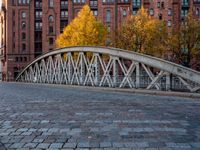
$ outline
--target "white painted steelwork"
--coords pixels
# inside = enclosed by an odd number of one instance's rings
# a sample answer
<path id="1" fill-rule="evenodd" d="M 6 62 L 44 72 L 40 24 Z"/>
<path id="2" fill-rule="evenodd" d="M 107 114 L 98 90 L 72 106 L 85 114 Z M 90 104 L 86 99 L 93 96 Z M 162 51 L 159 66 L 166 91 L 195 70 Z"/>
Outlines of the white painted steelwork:
<path id="1" fill-rule="evenodd" d="M 104 47 L 99 47 L 81 46 L 79 47 L 68 47 L 60 49 L 55 50 L 47 53 L 37 58 L 32 62 L 20 73 L 16 79 L 16 81 L 23 82 L 48 83 L 61 84 L 79 85 L 86 86 L 102 86 L 126 88 L 143 88 L 147 89 L 168 90 L 174 90 L 196 92 L 200 91 L 200 72 L 199 72 L 168 61 L 150 56 L 134 52 L 120 49 Z"/>

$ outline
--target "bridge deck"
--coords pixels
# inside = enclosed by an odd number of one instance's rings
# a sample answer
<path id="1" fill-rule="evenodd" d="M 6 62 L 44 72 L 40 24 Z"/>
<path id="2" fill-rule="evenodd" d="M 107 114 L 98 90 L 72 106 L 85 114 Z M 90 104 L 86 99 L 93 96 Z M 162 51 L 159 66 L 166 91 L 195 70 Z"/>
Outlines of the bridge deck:
<path id="1" fill-rule="evenodd" d="M 56 149 L 66 149 L 91 148 L 108 149 L 112 148 L 119 149 L 128 148 L 137 149 L 157 148 L 164 149 L 200 149 L 200 101 L 195 99 L 159 96 L 154 96 L 138 94 L 103 91 L 95 91 L 66 87 L 61 87 L 53 85 L 43 85 L 4 83 L 0 83 L 0 141 L 2 148 L 13 149 L 31 148 Z"/>

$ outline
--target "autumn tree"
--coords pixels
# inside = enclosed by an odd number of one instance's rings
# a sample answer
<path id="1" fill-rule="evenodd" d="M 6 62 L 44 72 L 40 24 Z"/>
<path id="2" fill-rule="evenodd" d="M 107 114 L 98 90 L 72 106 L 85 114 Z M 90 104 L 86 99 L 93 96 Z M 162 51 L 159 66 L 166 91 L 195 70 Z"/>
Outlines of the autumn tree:
<path id="1" fill-rule="evenodd" d="M 94 46 L 101 45 L 105 45 L 105 43 L 107 36 L 107 28 L 99 21 L 94 17 L 93 13 L 88 5 L 85 5 L 82 9 L 78 14 L 78 15 L 69 25 L 64 28 L 64 32 L 58 36 L 57 40 L 56 41 L 58 47 L 75 46 L 80 46 L 87 45 Z"/>
<path id="2" fill-rule="evenodd" d="M 169 45 L 168 43 L 169 48 L 172 52 L 173 56 L 173 61 L 174 61 L 188 67 L 193 67 L 197 65 L 198 63 L 200 66 L 200 20 L 195 19 L 193 16 L 192 12 L 190 12 L 184 19 L 182 23 L 178 29 L 174 29 L 170 37 L 169 38 Z"/>
<path id="3" fill-rule="evenodd" d="M 128 17 L 126 21 L 123 23 L 121 28 L 117 30 L 116 39 L 116 46 L 120 48 L 131 50 L 147 54 L 160 56 L 164 50 L 165 48 L 166 43 L 165 42 L 165 38 L 167 38 L 167 33 L 166 28 L 164 23 L 156 19 L 155 19 L 148 15 L 147 11 L 142 7 L 135 16 L 132 15 Z"/>

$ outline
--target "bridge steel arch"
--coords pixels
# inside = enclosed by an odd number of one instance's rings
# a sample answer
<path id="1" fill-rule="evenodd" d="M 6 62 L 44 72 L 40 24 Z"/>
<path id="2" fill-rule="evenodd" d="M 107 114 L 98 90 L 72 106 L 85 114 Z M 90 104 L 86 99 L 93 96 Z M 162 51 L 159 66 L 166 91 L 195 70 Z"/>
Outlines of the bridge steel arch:
<path id="1" fill-rule="evenodd" d="M 55 50 L 47 53 L 37 58 L 24 68 L 21 72 L 16 79 L 16 81 L 21 82 L 43 83 L 62 84 L 89 86 L 111 87 L 128 88 L 142 88 L 146 89 L 169 90 L 185 91 L 196 92 L 200 92 L 200 72 L 199 72 L 168 61 L 154 57 L 130 51 L 115 48 L 103 47 L 81 46 L 79 47 L 68 47 L 60 49 Z"/>

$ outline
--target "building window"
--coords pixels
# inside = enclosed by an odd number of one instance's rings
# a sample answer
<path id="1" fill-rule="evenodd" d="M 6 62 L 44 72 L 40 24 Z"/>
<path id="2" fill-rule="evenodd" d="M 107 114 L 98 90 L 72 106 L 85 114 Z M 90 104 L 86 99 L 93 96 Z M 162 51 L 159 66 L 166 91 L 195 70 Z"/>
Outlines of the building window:
<path id="1" fill-rule="evenodd" d="M 196 13 L 195 11 L 196 16 L 199 16 L 199 8 L 196 8 Z"/>
<path id="2" fill-rule="evenodd" d="M 54 21 L 52 20 L 54 20 L 52 15 L 49 16 L 49 21 L 50 23 Z"/>
<path id="3" fill-rule="evenodd" d="M 98 11 L 97 10 L 93 10 L 93 15 L 96 16 L 98 15 Z"/>
<path id="4" fill-rule="evenodd" d="M 109 24 L 107 27 L 108 29 L 108 33 L 112 32 L 111 31 L 111 28 Z"/>
<path id="5" fill-rule="evenodd" d="M 53 38 L 49 38 L 49 45 L 53 45 L 54 41 L 54 39 Z"/>
<path id="6" fill-rule="evenodd" d="M 181 12 L 181 17 L 186 17 L 188 13 L 188 10 L 186 10 L 182 9 Z"/>
<path id="7" fill-rule="evenodd" d="M 36 19 L 41 19 L 42 17 L 42 11 L 36 11 L 35 14 Z"/>
<path id="8" fill-rule="evenodd" d="M 35 29 L 38 30 L 42 30 L 42 22 L 36 22 L 35 25 Z"/>
<path id="9" fill-rule="evenodd" d="M 150 15 L 153 16 L 154 14 L 154 9 L 152 7 L 149 11 Z"/>
<path id="10" fill-rule="evenodd" d="M 133 7 L 137 7 L 141 6 L 141 0 L 133 0 L 132 3 L 133 3 Z"/>
<path id="11" fill-rule="evenodd" d="M 49 7 L 53 7 L 54 5 L 54 1 L 53 0 L 49 0 Z"/>
<path id="12" fill-rule="evenodd" d="M 162 14 L 159 14 L 159 20 L 162 20 Z"/>
<path id="13" fill-rule="evenodd" d="M 182 0 L 182 6 L 188 6 L 189 4 L 189 0 Z"/>
<path id="14" fill-rule="evenodd" d="M 170 7 L 168 10 L 168 16 L 171 16 L 172 14 L 172 9 Z"/>
<path id="15" fill-rule="evenodd" d="M 23 29 L 27 28 L 26 27 L 26 23 L 24 22 L 22 22 L 21 27 Z"/>
<path id="16" fill-rule="evenodd" d="M 26 12 L 22 12 L 22 18 L 26 18 Z"/>
<path id="17" fill-rule="evenodd" d="M 65 18 L 68 17 L 68 11 L 61 11 L 61 18 Z"/>
<path id="18" fill-rule="evenodd" d="M 114 3 L 114 0 L 103 0 L 103 3 Z"/>
<path id="19" fill-rule="evenodd" d="M 110 23 L 111 21 L 111 12 L 112 11 L 108 10 L 106 12 L 106 23 Z"/>
<path id="20" fill-rule="evenodd" d="M 123 17 L 126 17 L 127 15 L 126 9 L 123 9 Z"/>
<path id="21" fill-rule="evenodd" d="M 90 0 L 90 7 L 97 7 L 98 5 L 98 1 L 96 0 Z"/>
<path id="22" fill-rule="evenodd" d="M 160 2 L 157 2 L 157 8 L 160 8 Z"/>
<path id="23" fill-rule="evenodd" d="M 68 1 L 66 0 L 61 0 L 61 8 L 67 8 L 68 6 Z"/>
<path id="24" fill-rule="evenodd" d="M 53 34 L 53 26 L 49 26 L 49 34 Z"/>
<path id="25" fill-rule="evenodd" d="M 22 51 L 25 51 L 26 49 L 26 44 L 23 43 L 22 46 Z"/>
<path id="26" fill-rule="evenodd" d="M 168 27 L 171 27 L 172 25 L 171 19 L 170 21 L 169 19 L 167 25 L 168 23 Z"/>
<path id="27" fill-rule="evenodd" d="M 35 4 L 35 8 L 40 9 L 42 8 L 42 1 L 36 1 Z"/>
<path id="28" fill-rule="evenodd" d="M 85 3 L 85 0 L 73 0 L 73 3 L 76 3 L 74 4 L 79 3 Z"/>
<path id="29" fill-rule="evenodd" d="M 26 34 L 24 33 L 22 33 L 22 40 L 25 40 L 26 38 Z"/>
<path id="30" fill-rule="evenodd" d="M 161 8 L 164 9 L 164 2 L 161 3 Z"/>
<path id="31" fill-rule="evenodd" d="M 12 13 L 13 17 L 15 16 L 15 11 L 14 9 Z"/>
<path id="32" fill-rule="evenodd" d="M 137 10 L 133 10 L 132 14 L 135 15 L 137 14 Z"/>

